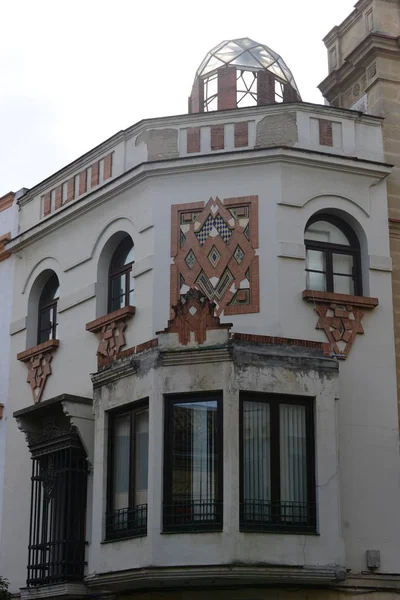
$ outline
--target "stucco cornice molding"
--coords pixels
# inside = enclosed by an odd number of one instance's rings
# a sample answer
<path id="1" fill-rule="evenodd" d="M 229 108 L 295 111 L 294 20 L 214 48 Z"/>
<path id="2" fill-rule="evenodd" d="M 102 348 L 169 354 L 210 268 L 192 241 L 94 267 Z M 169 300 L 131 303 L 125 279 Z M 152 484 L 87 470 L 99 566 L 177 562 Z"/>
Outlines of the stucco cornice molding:
<path id="1" fill-rule="evenodd" d="M 89 212 L 95 207 L 103 204 L 135 185 L 139 184 L 153 177 L 181 174 L 199 171 L 210 171 L 223 168 L 237 168 L 277 162 L 287 164 L 302 165 L 336 171 L 341 173 L 346 172 L 358 175 L 371 176 L 381 180 L 391 173 L 392 166 L 386 163 L 322 152 L 305 149 L 282 146 L 271 147 L 271 148 L 238 152 L 223 153 L 143 163 L 111 181 L 106 187 L 89 194 L 81 200 L 62 209 L 51 218 L 34 226 L 16 237 L 7 244 L 7 250 L 15 252 L 24 248 Z"/>
<path id="2" fill-rule="evenodd" d="M 342 65 L 338 69 L 333 71 L 320 83 L 318 87 L 325 98 L 329 94 L 336 94 L 342 89 L 347 88 L 349 79 L 354 77 L 354 72 L 367 66 L 370 61 L 378 56 L 399 57 L 399 42 L 397 38 L 380 34 L 370 34 L 351 52 L 345 58 Z M 376 82 L 376 78 L 369 86 Z"/>
<path id="3" fill-rule="evenodd" d="M 286 584 L 311 585 L 330 585 L 342 583 L 346 578 L 346 569 L 341 566 L 323 566 L 309 567 L 303 566 L 217 565 L 206 565 L 202 566 L 145 568 L 111 572 L 103 574 L 99 573 L 89 574 L 84 581 L 91 590 L 104 586 L 111 590 L 127 589 L 132 586 L 136 588 L 160 587 L 165 588 L 184 584 L 186 588 L 194 588 L 211 584 L 220 586 L 245 585 Z"/>

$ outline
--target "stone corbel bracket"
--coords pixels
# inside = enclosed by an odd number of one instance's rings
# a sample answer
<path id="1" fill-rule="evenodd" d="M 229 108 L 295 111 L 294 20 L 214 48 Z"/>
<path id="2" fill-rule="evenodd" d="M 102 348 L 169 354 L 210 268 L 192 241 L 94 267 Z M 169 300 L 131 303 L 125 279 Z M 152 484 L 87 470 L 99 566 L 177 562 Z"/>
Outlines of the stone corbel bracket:
<path id="1" fill-rule="evenodd" d="M 135 306 L 126 306 L 86 324 L 86 330 L 97 334 L 99 339 L 97 354 L 99 362 L 103 358 L 110 358 L 117 357 L 121 350 L 126 344 L 124 332 L 127 325 L 126 321 L 135 315 Z"/>
<path id="2" fill-rule="evenodd" d="M 17 357 L 18 360 L 25 363 L 28 369 L 27 382 L 30 384 L 35 404 L 36 403 L 40 402 L 48 376 L 52 374 L 51 367 L 51 363 L 54 353 L 59 345 L 59 340 L 53 339 L 42 343 L 24 351 L 19 353 Z"/>
<path id="3" fill-rule="evenodd" d="M 331 347 L 331 354 L 337 358 L 342 360 L 346 359 L 358 334 L 363 334 L 364 332 L 362 321 L 364 314 L 363 310 L 370 310 L 378 306 L 379 302 L 377 298 L 365 297 L 309 290 L 305 290 L 302 295 L 304 300 L 313 304 L 319 318 L 315 329 L 324 330 Z"/>

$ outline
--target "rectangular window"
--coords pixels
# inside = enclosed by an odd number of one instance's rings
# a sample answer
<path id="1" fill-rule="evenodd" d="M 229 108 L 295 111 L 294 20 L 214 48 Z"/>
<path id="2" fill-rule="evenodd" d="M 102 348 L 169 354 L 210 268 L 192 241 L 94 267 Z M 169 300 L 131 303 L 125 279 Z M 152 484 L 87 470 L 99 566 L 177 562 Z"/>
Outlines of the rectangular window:
<path id="1" fill-rule="evenodd" d="M 240 508 L 240 527 L 241 531 L 269 532 L 315 532 L 316 526 L 313 405 L 312 400 L 285 396 L 253 394 L 242 394 L 240 401 L 240 441 L 241 445 L 240 460 L 241 491 Z"/>
<path id="2" fill-rule="evenodd" d="M 147 402 L 134 403 L 130 408 L 110 413 L 109 419 L 109 450 L 108 473 L 108 504 L 106 530 L 106 539 L 112 539 L 147 534 L 148 460 L 149 411 Z"/>
<path id="3" fill-rule="evenodd" d="M 222 397 L 208 395 L 206 396 L 189 396 L 171 397 L 166 399 L 165 427 L 164 482 L 164 532 L 178 532 L 217 531 L 222 529 Z"/>

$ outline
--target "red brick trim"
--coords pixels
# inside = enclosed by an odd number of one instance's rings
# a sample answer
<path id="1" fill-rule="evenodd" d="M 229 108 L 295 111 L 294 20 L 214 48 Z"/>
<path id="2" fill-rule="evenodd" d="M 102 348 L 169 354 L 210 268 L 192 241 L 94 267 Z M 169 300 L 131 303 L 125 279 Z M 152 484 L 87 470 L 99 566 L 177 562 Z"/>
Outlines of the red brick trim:
<path id="1" fill-rule="evenodd" d="M 9 232 L 0 237 L 0 262 L 1 262 L 7 259 L 11 256 L 11 252 L 9 252 L 4 248 L 7 243 L 11 238 L 11 233 Z"/>
<path id="2" fill-rule="evenodd" d="M 333 145 L 333 138 L 332 121 L 324 119 L 319 119 L 319 141 L 320 145 L 332 147 Z"/>
<path id="3" fill-rule="evenodd" d="M 198 288 L 196 281 L 201 268 L 209 279 L 214 276 L 221 277 L 223 270 L 228 266 L 235 279 L 236 290 L 240 289 L 240 283 L 246 276 L 247 269 L 249 269 L 249 303 L 236 302 L 235 293 L 228 289 L 221 300 L 213 299 L 217 305 L 217 314 L 233 315 L 259 312 L 259 258 L 255 254 L 258 247 L 259 238 L 258 229 L 258 195 L 239 197 L 227 198 L 222 202 L 217 198 L 211 198 L 207 204 L 201 203 L 193 203 L 171 206 L 171 256 L 173 260 L 170 270 L 170 305 L 174 306 L 179 301 L 180 293 L 180 274 L 184 277 L 186 285 L 190 288 Z M 232 238 L 227 246 L 219 236 L 213 239 L 208 238 L 204 244 L 200 247 L 194 231 L 194 219 L 198 228 L 202 226 L 210 214 L 211 205 L 217 205 L 219 213 L 232 230 Z M 248 212 L 249 239 L 243 235 L 245 223 L 240 224 L 241 216 L 237 213 L 234 218 L 229 210 L 243 207 L 243 216 Z M 216 266 L 212 266 L 208 258 L 211 248 L 215 245 L 221 257 Z M 181 248 L 180 244 L 181 224 L 186 224 L 185 216 L 186 212 L 188 216 L 187 224 L 190 228 L 185 235 L 186 239 Z M 238 244 L 245 253 L 245 259 L 239 266 L 234 257 L 234 253 Z M 195 254 L 196 262 L 193 268 L 189 269 L 185 259 L 190 250 Z M 169 317 L 173 318 L 172 310 Z"/>
<path id="4" fill-rule="evenodd" d="M 2 403 L 0 403 L 0 420 L 4 419 L 3 418 L 4 412 L 4 404 Z"/>
<path id="5" fill-rule="evenodd" d="M 86 193 L 87 189 L 87 170 L 83 170 L 79 175 L 79 195 Z"/>
<path id="6" fill-rule="evenodd" d="M 224 148 L 224 125 L 214 125 L 216 126 L 211 126 L 211 149 L 212 151 L 223 150 Z"/>
<path id="7" fill-rule="evenodd" d="M 321 350 L 324 354 L 324 356 L 330 356 L 330 348 L 329 343 L 326 343 L 309 340 L 275 337 L 255 334 L 233 333 L 231 339 L 234 341 L 259 344 L 278 345 L 287 345 L 300 347 L 304 347 Z"/>
<path id="8" fill-rule="evenodd" d="M 98 363 L 99 367 L 104 366 L 110 364 L 116 360 L 126 358 L 130 356 L 139 354 L 143 352 L 158 347 L 158 338 L 153 339 L 136 346 L 121 351 L 114 356 L 108 357 L 104 357 L 99 355 L 98 359 Z"/>
<path id="9" fill-rule="evenodd" d="M 58 347 L 60 343 L 58 339 L 52 339 L 37 345 L 17 354 L 17 360 L 24 362 L 28 361 L 32 357 L 38 354 L 43 353 L 50 350 L 54 350 Z"/>
<path id="10" fill-rule="evenodd" d="M 195 127 L 193 128 L 188 128 L 187 131 L 187 153 L 193 153 L 200 152 L 200 127 Z"/>
<path id="11" fill-rule="evenodd" d="M 73 200 L 75 196 L 75 177 L 73 177 L 69 179 L 67 183 L 67 196 L 66 201 L 68 202 Z"/>
<path id="12" fill-rule="evenodd" d="M 262 70 L 257 72 L 257 105 L 268 105 L 275 104 L 275 77 L 271 72 Z"/>
<path id="13" fill-rule="evenodd" d="M 124 307 L 90 322 L 86 324 L 86 330 L 90 332 L 97 332 L 102 329 L 103 326 L 108 325 L 113 322 L 123 319 L 133 317 L 136 310 L 134 306 L 126 306 Z"/>
<path id="14" fill-rule="evenodd" d="M 227 66 L 218 70 L 217 75 L 218 106 L 218 110 L 233 109 L 237 108 L 237 97 L 236 66 Z"/>
<path id="15" fill-rule="evenodd" d="M 351 295 L 324 292 L 309 290 L 304 290 L 302 294 L 303 299 L 311 303 L 326 304 L 330 304 L 332 303 L 346 305 L 350 305 L 359 308 L 368 309 L 372 309 L 379 305 L 379 300 L 376 298 L 355 296 Z"/>
<path id="16" fill-rule="evenodd" d="M 113 156 L 112 152 L 104 157 L 104 164 L 103 179 L 104 181 L 112 177 Z"/>
<path id="17" fill-rule="evenodd" d="M 43 197 L 43 214 L 44 216 L 48 216 L 51 212 L 51 192 L 47 192 Z"/>
<path id="18" fill-rule="evenodd" d="M 99 183 L 99 160 L 91 165 L 91 188 L 96 187 Z"/>
<path id="19" fill-rule="evenodd" d="M 248 147 L 248 122 L 240 122 L 234 124 L 234 140 L 235 148 L 242 147 Z"/>
<path id="20" fill-rule="evenodd" d="M 0 212 L 1 212 L 11 207 L 13 203 L 15 195 L 14 192 L 9 192 L 0 198 Z"/>
<path id="21" fill-rule="evenodd" d="M 62 185 L 60 185 L 56 187 L 55 194 L 55 210 L 59 209 L 62 205 Z"/>

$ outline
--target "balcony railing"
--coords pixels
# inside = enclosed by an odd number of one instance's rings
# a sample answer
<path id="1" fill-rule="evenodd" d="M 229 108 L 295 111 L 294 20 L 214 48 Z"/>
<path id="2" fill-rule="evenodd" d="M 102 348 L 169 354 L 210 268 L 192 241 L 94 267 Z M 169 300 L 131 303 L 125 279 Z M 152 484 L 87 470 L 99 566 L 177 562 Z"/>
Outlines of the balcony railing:
<path id="1" fill-rule="evenodd" d="M 313 503 L 303 503 L 287 501 L 277 502 L 271 502 L 256 500 L 247 500 L 240 505 L 240 527 L 241 531 L 271 532 L 269 531 L 294 533 L 307 532 L 311 533 L 316 531 L 316 505 Z"/>
<path id="2" fill-rule="evenodd" d="M 113 511 L 106 515 L 106 538 L 109 540 L 114 539 L 118 539 L 126 537 L 143 536 L 147 534 L 147 524 L 148 504 L 143 504 L 130 508 L 126 508 Z"/>
<path id="3" fill-rule="evenodd" d="M 170 504 L 164 504 L 163 510 L 164 512 L 164 532 L 189 532 L 218 531 L 222 530 L 222 503 L 213 501 L 186 501 L 182 502 L 177 502 Z"/>

